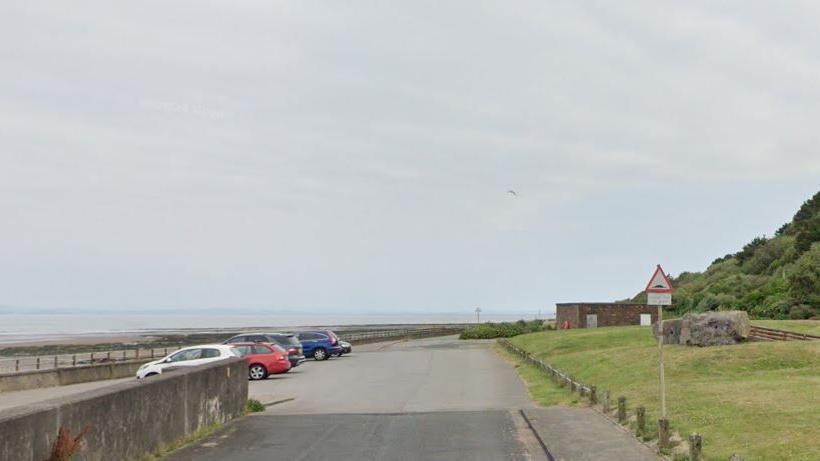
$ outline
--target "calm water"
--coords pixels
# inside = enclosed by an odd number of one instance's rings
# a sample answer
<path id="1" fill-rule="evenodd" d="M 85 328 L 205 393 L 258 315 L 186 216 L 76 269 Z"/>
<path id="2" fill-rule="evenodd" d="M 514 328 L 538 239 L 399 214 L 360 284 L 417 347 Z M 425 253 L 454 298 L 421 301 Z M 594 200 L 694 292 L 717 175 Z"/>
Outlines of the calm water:
<path id="1" fill-rule="evenodd" d="M 474 314 L 408 314 L 374 315 L 307 314 L 237 315 L 209 315 L 194 313 L 190 314 L 148 315 L 34 315 L 0 314 L 0 344 L 23 340 L 52 339 L 77 336 L 93 336 L 111 334 L 141 333 L 168 330 L 198 330 L 271 327 L 361 325 L 384 324 L 412 324 L 467 323 L 475 321 Z M 482 314 L 481 321 L 513 321 L 523 318 L 533 319 L 533 314 Z"/>

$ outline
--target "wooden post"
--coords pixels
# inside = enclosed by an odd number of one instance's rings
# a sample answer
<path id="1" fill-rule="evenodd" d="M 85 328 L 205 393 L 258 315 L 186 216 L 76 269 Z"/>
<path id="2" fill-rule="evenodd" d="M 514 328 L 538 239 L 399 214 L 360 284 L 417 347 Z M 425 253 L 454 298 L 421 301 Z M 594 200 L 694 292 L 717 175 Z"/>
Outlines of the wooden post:
<path id="1" fill-rule="evenodd" d="M 576 390 L 576 383 L 573 378 L 573 377 L 570 376 L 568 379 L 569 379 L 570 386 L 570 390 L 571 392 L 575 392 Z"/>
<path id="2" fill-rule="evenodd" d="M 665 380 L 664 365 L 663 344 L 664 340 L 662 320 L 663 314 L 663 309 L 661 305 L 657 305 L 658 315 L 658 336 L 659 358 L 659 382 L 661 406 L 661 418 L 665 419 L 667 417 L 666 408 L 666 399 Z"/>
<path id="3" fill-rule="evenodd" d="M 111 361 L 111 352 L 107 352 L 107 361 Z"/>
<path id="4" fill-rule="evenodd" d="M 123 350 L 122 353 L 122 360 L 125 361 L 127 357 L 127 350 Z"/>
<path id="5" fill-rule="evenodd" d="M 611 409 L 610 397 L 610 393 L 609 389 L 604 391 L 603 402 L 603 412 L 606 414 L 610 413 Z"/>
<path id="6" fill-rule="evenodd" d="M 622 423 L 626 420 L 626 398 L 622 396 L 618 398 L 618 420 L 621 424 Z"/>
<path id="7" fill-rule="evenodd" d="M 167 356 L 168 354 L 168 348 L 166 348 L 168 347 L 164 348 L 164 356 Z"/>
<path id="8" fill-rule="evenodd" d="M 19 372 L 20 368 L 20 361 L 21 360 L 17 359 L 15 361 L 15 372 Z"/>
<path id="9" fill-rule="evenodd" d="M 659 439 L 658 444 L 659 448 L 665 448 L 669 447 L 670 436 L 669 427 L 669 422 L 667 418 L 662 418 L 658 421 Z"/>
<path id="10" fill-rule="evenodd" d="M 645 431 L 645 407 L 639 406 L 636 411 L 638 431 L 639 434 L 643 434 Z"/>
<path id="11" fill-rule="evenodd" d="M 40 361 L 41 361 L 40 357 L 37 357 L 36 360 L 36 369 L 39 370 L 40 368 Z"/>
<path id="12" fill-rule="evenodd" d="M 58 367 L 58 358 L 59 357 L 55 356 L 53 358 L 53 368 L 57 369 Z"/>
<path id="13" fill-rule="evenodd" d="M 72 356 L 72 366 L 76 366 L 76 354 L 75 354 L 73 355 Z"/>
<path id="14" fill-rule="evenodd" d="M 154 348 L 151 348 L 150 358 L 153 359 L 155 358 L 155 352 Z"/>
<path id="15" fill-rule="evenodd" d="M 593 385 L 591 386 L 590 387 L 590 403 L 594 405 L 595 404 L 597 404 L 597 386 Z"/>
<path id="16" fill-rule="evenodd" d="M 140 357 L 140 350 L 138 347 L 135 351 L 135 358 L 138 360 Z"/>
<path id="17" fill-rule="evenodd" d="M 690 461 L 702 461 L 702 437 L 697 433 L 692 433 L 689 437 L 689 441 L 690 453 L 689 457 Z"/>
<path id="18" fill-rule="evenodd" d="M 94 354 L 92 351 L 90 358 L 91 363 L 93 364 L 94 360 Z"/>

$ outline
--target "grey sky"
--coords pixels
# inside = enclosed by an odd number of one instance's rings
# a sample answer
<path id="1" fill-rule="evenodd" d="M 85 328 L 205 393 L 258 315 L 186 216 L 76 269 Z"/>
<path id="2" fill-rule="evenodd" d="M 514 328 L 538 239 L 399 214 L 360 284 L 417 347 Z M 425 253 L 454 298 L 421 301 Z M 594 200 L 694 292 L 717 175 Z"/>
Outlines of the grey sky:
<path id="1" fill-rule="evenodd" d="M 673 273 L 703 269 L 713 258 L 736 250 L 756 235 L 774 232 L 820 184 L 820 84 L 820 5 L 815 2 L 768 3 L 740 2 L 454 2 L 166 1 L 142 2 L 4 2 L 0 12 L 0 305 L 42 307 L 262 307 L 348 311 L 432 310 L 453 311 L 479 305 L 488 310 L 533 311 L 560 301 L 621 299 L 642 289 L 657 262 Z"/>

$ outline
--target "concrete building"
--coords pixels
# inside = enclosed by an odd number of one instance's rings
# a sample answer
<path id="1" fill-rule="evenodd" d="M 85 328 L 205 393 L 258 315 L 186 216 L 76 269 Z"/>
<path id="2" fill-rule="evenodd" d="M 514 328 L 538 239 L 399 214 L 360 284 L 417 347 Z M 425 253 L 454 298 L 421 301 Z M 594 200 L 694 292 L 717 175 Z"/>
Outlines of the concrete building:
<path id="1" fill-rule="evenodd" d="M 635 325 L 651 325 L 657 321 L 657 307 L 643 304 L 597 303 L 557 303 L 556 308 L 556 328 L 590 328 L 610 326 Z"/>

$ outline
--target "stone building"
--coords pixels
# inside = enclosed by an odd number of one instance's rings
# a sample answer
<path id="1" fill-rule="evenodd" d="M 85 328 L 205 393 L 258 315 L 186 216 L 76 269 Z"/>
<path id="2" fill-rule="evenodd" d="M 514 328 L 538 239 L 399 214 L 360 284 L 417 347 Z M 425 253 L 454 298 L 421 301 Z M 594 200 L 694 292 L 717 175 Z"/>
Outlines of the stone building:
<path id="1" fill-rule="evenodd" d="M 597 303 L 557 303 L 556 308 L 556 328 L 589 328 L 611 326 L 634 325 L 651 325 L 657 321 L 657 307 L 644 304 Z"/>

